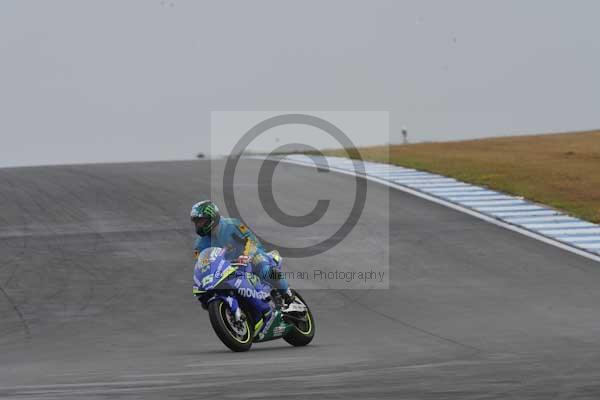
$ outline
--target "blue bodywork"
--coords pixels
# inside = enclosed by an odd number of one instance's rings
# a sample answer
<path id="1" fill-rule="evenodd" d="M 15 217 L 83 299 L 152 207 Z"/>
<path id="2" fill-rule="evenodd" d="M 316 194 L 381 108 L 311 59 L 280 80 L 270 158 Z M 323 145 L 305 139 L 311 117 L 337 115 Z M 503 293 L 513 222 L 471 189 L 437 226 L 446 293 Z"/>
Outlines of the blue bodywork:
<path id="1" fill-rule="evenodd" d="M 280 311 L 276 307 L 271 298 L 272 286 L 262 280 L 251 272 L 251 265 L 232 265 L 225 257 L 226 250 L 218 247 L 210 247 L 201 252 L 195 265 L 193 277 L 194 281 L 193 292 L 206 309 L 210 302 L 221 299 L 227 302 L 233 315 L 239 318 L 242 313 L 252 322 L 254 329 L 254 342 L 276 339 L 284 335 L 292 326 L 282 320 Z"/>

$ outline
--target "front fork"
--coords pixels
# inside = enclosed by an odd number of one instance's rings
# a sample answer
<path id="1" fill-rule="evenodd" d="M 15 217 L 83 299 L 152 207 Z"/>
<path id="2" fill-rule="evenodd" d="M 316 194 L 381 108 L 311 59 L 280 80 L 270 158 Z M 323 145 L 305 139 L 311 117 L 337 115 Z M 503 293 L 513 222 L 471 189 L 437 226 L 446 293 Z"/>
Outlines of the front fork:
<path id="1" fill-rule="evenodd" d="M 220 294 L 216 294 L 207 300 L 202 299 L 199 295 L 197 299 L 201 302 L 204 309 L 208 309 L 208 304 L 216 300 L 220 299 L 227 303 L 230 309 L 231 313 L 234 317 L 236 321 L 241 321 L 245 320 L 245 316 L 240 307 L 236 297 L 229 295 Z"/>

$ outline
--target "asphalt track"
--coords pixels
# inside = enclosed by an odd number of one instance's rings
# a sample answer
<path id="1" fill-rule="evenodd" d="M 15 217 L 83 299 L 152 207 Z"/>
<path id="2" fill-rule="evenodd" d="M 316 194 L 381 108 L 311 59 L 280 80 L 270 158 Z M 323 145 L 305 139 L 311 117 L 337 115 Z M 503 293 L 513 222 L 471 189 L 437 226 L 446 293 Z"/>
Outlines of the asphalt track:
<path id="1" fill-rule="evenodd" d="M 345 242 L 317 259 L 326 267 L 359 264 L 390 246 L 390 290 L 331 290 L 326 282 L 311 282 L 315 290 L 302 290 L 318 321 L 315 341 L 306 348 L 293 348 L 281 341 L 255 345 L 249 353 L 230 353 L 215 337 L 206 314 L 191 296 L 191 244 L 194 238 L 187 216 L 191 203 L 210 195 L 211 168 L 205 161 L 0 169 L 0 399 L 204 398 L 303 398 L 538 399 L 600 399 L 600 264 L 402 192 L 390 191 L 383 186 L 369 182 L 369 201 L 358 225 Z M 337 199 L 322 226 L 310 235 L 291 239 L 273 227 L 273 236 L 296 242 L 316 240 L 344 218 L 353 200 L 353 177 L 333 173 L 317 174 L 313 168 L 281 164 L 276 170 L 276 199 L 283 210 L 296 215 L 309 211 L 318 198 Z M 243 161 L 238 186 L 245 201 L 242 208 L 262 230 L 269 227 L 268 218 L 259 211 L 255 174 L 261 162 Z M 299 270 L 314 268 L 307 260 L 287 260 L 289 268 Z M 379 228 L 390 226 L 389 240 L 378 240 Z M 213 163 L 212 176 L 217 176 L 223 163 Z"/>

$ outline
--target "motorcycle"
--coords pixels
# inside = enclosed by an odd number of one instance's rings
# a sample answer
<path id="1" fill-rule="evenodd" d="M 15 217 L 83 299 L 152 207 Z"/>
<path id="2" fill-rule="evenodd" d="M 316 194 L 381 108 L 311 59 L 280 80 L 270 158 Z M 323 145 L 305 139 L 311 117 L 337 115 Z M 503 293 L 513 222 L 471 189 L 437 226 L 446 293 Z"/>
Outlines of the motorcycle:
<path id="1" fill-rule="evenodd" d="M 282 314 L 281 307 L 283 303 L 280 292 L 252 273 L 250 265 L 230 262 L 225 259 L 225 250 L 218 247 L 210 247 L 200 253 L 194 268 L 194 277 L 193 293 L 208 312 L 211 324 L 219 339 L 231 350 L 237 352 L 248 351 L 253 344 L 282 338 L 288 343 L 294 346 L 305 346 L 312 341 L 315 331 L 315 323 L 310 309 L 297 291 L 293 291 L 295 299 L 286 312 Z"/>

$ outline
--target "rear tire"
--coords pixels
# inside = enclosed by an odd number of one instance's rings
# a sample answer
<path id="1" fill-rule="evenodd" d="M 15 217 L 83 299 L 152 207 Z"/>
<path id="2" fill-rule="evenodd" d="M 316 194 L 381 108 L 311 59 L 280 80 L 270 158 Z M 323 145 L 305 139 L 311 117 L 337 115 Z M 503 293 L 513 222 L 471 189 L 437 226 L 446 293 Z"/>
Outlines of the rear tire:
<path id="1" fill-rule="evenodd" d="M 311 342 L 314 336 L 315 330 L 315 326 L 314 319 L 310 310 L 307 304 L 301 296 L 294 290 L 292 290 L 295 296 L 301 300 L 305 304 L 307 308 L 307 322 L 301 326 L 294 324 L 293 328 L 283 337 L 285 341 L 294 346 L 305 346 Z"/>
<path id="2" fill-rule="evenodd" d="M 247 319 L 242 322 L 237 326 L 233 326 L 233 318 L 228 304 L 220 298 L 209 303 L 208 308 L 209 316 L 212 327 L 219 338 L 228 348 L 235 352 L 242 352 L 247 351 L 251 348 L 253 333 Z"/>

